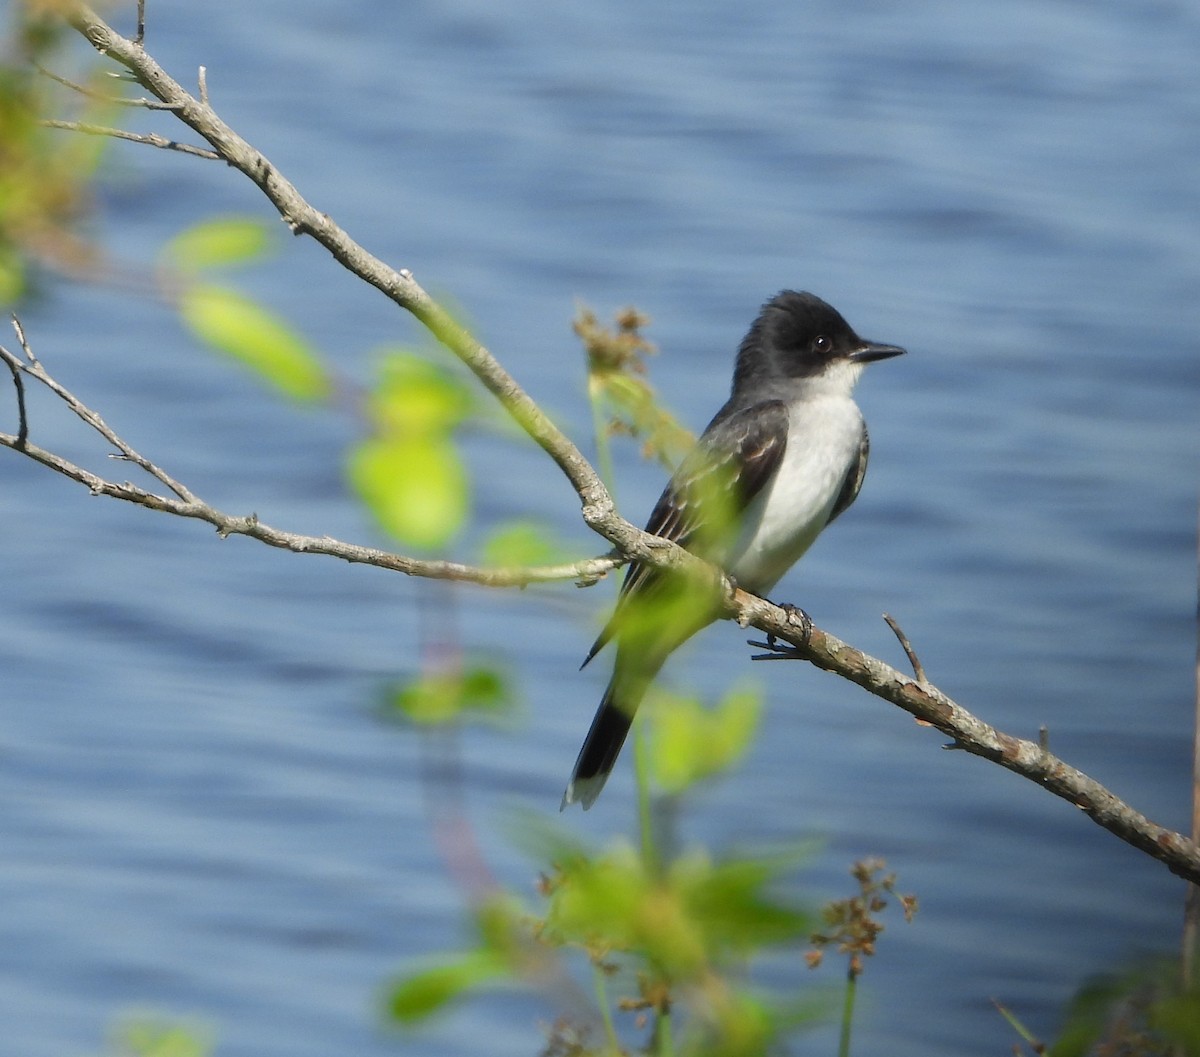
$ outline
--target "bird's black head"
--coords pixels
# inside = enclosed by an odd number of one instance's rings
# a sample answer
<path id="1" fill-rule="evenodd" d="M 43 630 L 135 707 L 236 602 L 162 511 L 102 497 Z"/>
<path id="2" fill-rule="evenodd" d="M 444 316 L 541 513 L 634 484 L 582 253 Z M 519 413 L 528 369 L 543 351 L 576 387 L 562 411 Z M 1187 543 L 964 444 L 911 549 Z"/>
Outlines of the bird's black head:
<path id="1" fill-rule="evenodd" d="M 740 346 L 734 376 L 735 392 L 769 380 L 788 379 L 813 379 L 827 374 L 837 365 L 856 366 L 902 354 L 904 350 L 898 347 L 869 342 L 859 337 L 836 309 L 811 293 L 784 290 L 765 303 Z M 851 387 L 859 371 L 848 369 L 845 373 Z"/>

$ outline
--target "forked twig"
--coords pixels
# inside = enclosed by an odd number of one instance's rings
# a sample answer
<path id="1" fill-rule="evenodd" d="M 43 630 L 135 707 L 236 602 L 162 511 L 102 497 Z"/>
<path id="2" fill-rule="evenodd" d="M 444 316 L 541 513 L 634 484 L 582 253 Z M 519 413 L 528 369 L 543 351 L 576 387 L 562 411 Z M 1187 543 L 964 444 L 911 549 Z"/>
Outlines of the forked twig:
<path id="1" fill-rule="evenodd" d="M 165 101 L 152 99 L 144 97 L 134 98 L 108 94 L 78 83 L 58 74 L 39 64 L 35 64 L 35 68 L 44 76 L 85 97 L 94 99 L 113 105 L 154 110 L 177 111 L 181 104 Z"/>
<path id="2" fill-rule="evenodd" d="M 0 445 L 17 450 L 52 470 L 86 486 L 92 494 L 108 496 L 160 511 L 211 523 L 220 536 L 246 535 L 268 545 L 298 553 L 315 553 L 422 577 L 470 582 L 486 586 L 508 587 L 571 579 L 582 585 L 590 585 L 624 562 L 616 553 L 555 565 L 512 568 L 485 568 L 449 561 L 416 559 L 323 536 L 309 536 L 277 529 L 261 521 L 256 514 L 231 516 L 207 503 L 155 463 L 141 455 L 118 434 L 99 415 L 51 376 L 33 353 L 18 320 L 12 321 L 25 359 L 0 346 L 0 355 L 13 376 L 18 396 L 19 427 L 16 435 L 0 433 Z M 24 396 L 24 374 L 43 385 L 67 405 L 70 410 L 117 450 L 113 457 L 133 463 L 168 488 L 173 495 L 158 495 L 134 484 L 106 479 L 56 454 L 28 442 L 29 427 Z"/>
<path id="3" fill-rule="evenodd" d="M 212 150 L 172 140 L 154 133 L 135 133 L 125 130 L 82 122 L 57 119 L 42 119 L 41 124 L 45 127 L 66 130 L 88 135 L 104 136 L 176 151 L 210 160 L 221 160 L 221 156 Z"/>

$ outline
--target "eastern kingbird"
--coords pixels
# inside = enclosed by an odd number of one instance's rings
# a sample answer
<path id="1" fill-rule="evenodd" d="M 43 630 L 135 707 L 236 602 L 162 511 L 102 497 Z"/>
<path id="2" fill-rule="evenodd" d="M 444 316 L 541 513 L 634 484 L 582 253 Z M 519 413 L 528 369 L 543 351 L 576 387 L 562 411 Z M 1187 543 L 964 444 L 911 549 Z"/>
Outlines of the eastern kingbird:
<path id="1" fill-rule="evenodd" d="M 866 426 L 851 393 L 866 364 L 903 354 L 904 348 L 862 340 L 834 308 L 809 292 L 782 291 L 765 304 L 739 347 L 730 397 L 676 470 L 650 515 L 646 531 L 673 541 L 726 571 L 738 586 L 763 597 L 811 545 L 824 528 L 851 505 L 860 491 L 867 467 L 869 442 Z M 643 696 L 671 652 L 717 617 L 716 603 L 683 577 L 634 562 L 628 567 L 614 612 L 585 659 L 584 666 L 611 640 L 617 641 L 614 671 L 566 786 L 561 808 L 579 801 L 587 810 L 601 791 L 615 763 Z"/>

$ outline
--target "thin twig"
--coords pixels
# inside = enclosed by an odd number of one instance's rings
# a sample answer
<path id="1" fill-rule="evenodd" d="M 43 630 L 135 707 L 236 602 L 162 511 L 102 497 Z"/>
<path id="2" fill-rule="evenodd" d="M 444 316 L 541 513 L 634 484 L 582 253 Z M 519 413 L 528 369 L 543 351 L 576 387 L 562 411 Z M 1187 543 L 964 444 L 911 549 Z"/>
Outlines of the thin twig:
<path id="1" fill-rule="evenodd" d="M 662 543 L 619 516 L 604 485 L 577 447 L 545 414 L 495 357 L 413 279 L 411 273 L 393 268 L 365 250 L 325 213 L 313 207 L 264 155 L 248 143 L 211 108 L 190 94 L 140 47 L 118 33 L 84 3 L 67 4 L 64 17 L 93 47 L 135 74 L 137 80 L 216 150 L 224 160 L 250 178 L 266 195 L 294 232 L 309 235 L 326 248 L 340 264 L 414 315 L 448 350 L 461 359 L 528 435 L 552 457 L 580 496 L 584 521 L 630 557 L 696 569 L 704 565 L 682 549 Z"/>
<path id="2" fill-rule="evenodd" d="M 135 35 L 132 41 L 139 47 L 144 46 L 145 30 L 145 0 L 137 0 L 137 18 Z"/>
<path id="3" fill-rule="evenodd" d="M 230 515 L 208 504 L 158 466 L 138 453 L 97 414 L 52 377 L 33 354 L 17 321 L 13 321 L 28 363 L 0 345 L 0 354 L 17 383 L 21 427 L 16 435 L 0 433 L 0 445 L 17 450 L 52 470 L 86 486 L 92 494 L 109 496 L 163 512 L 208 522 L 221 536 L 246 535 L 268 545 L 298 553 L 315 553 L 422 577 L 471 582 L 487 586 L 507 587 L 571 579 L 584 586 L 593 583 L 624 562 L 617 553 L 554 565 L 519 568 L 482 568 L 454 562 L 418 560 L 321 536 L 308 536 L 277 529 L 260 521 L 256 515 Z M 120 453 L 119 457 L 140 467 L 172 491 L 175 497 L 157 495 L 131 483 L 108 480 L 64 458 L 28 443 L 21 375 L 27 374 L 54 393 L 83 421 Z"/>
<path id="4" fill-rule="evenodd" d="M 0 353 L 10 370 L 16 393 L 18 413 L 18 431 L 14 439 L 14 448 L 19 451 L 25 452 L 27 448 L 28 436 L 28 422 L 23 378 L 21 369 L 14 356 L 0 345 Z M 14 315 L 13 322 L 15 327 L 20 327 Z"/>
<path id="5" fill-rule="evenodd" d="M 17 316 L 14 313 L 11 318 L 12 325 L 23 352 L 28 362 L 35 366 L 40 366 L 36 356 L 34 354 L 27 340 L 22 324 Z"/>
<path id="6" fill-rule="evenodd" d="M 928 682 L 924 669 L 910 642 L 896 620 L 889 613 L 883 613 L 883 618 L 897 638 L 908 658 L 918 681 L 923 683 Z M 956 742 L 951 742 L 942 747 L 948 750 L 956 750 L 962 747 Z M 917 719 L 917 724 L 928 725 L 925 720 Z"/>
<path id="7" fill-rule="evenodd" d="M 41 124 L 45 127 L 67 130 L 88 135 L 105 136 L 153 146 L 158 148 L 172 150 L 210 160 L 221 160 L 221 155 L 211 150 L 175 141 L 153 133 L 140 134 L 114 128 L 81 122 L 55 119 L 42 119 Z"/>
<path id="8" fill-rule="evenodd" d="M 56 395 L 81 419 L 118 450 L 124 459 L 135 464 L 165 485 L 186 503 L 197 503 L 196 497 L 182 484 L 140 454 L 111 429 L 97 413 L 85 405 L 69 391 L 48 374 L 39 361 L 34 361 L 20 368 L 48 388 Z"/>
<path id="9" fill-rule="evenodd" d="M 924 670 L 907 637 L 893 617 L 885 612 L 882 617 L 896 636 L 908 658 L 917 680 L 923 683 L 928 681 Z"/>
<path id="10" fill-rule="evenodd" d="M 205 106 L 209 106 L 209 100 L 207 82 L 207 73 L 206 66 L 200 64 L 198 74 L 198 86 L 200 103 Z"/>
<path id="11" fill-rule="evenodd" d="M 138 98 L 131 98 L 103 93 L 84 85 L 79 84 L 36 63 L 35 68 L 43 75 L 56 82 L 81 95 L 114 105 L 155 110 L 175 111 L 179 109 L 179 104 L 142 97 Z"/>

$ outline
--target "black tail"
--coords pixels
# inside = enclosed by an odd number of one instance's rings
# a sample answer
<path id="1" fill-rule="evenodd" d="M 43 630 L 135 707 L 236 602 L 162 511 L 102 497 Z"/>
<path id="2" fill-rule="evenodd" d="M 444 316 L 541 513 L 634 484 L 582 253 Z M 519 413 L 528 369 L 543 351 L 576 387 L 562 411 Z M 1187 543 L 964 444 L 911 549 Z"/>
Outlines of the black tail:
<path id="1" fill-rule="evenodd" d="M 630 729 L 638 702 L 616 704 L 614 690 L 618 677 L 614 674 L 597 711 L 579 754 L 560 806 L 560 811 L 578 801 L 586 811 L 591 806 L 602 790 L 614 766 Z"/>
<path id="2" fill-rule="evenodd" d="M 625 642 L 618 643 L 613 673 L 579 754 L 562 800 L 560 810 L 577 801 L 587 810 L 600 794 L 614 766 L 631 727 L 635 714 L 646 693 L 671 651 L 682 641 L 671 634 L 650 643 L 641 640 L 633 649 Z M 603 635 L 599 641 L 602 646 L 605 640 Z"/>

